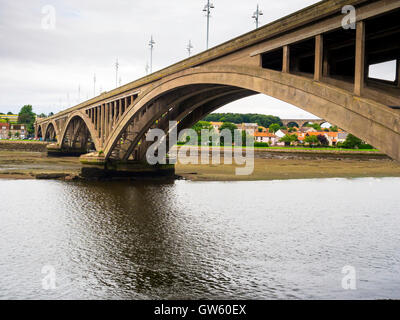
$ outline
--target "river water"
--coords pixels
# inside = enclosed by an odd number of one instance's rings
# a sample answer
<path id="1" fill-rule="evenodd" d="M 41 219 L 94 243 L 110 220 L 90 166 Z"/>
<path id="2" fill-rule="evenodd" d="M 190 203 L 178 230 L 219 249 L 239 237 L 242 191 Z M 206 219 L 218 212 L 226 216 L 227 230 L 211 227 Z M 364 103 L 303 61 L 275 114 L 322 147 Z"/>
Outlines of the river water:
<path id="1" fill-rule="evenodd" d="M 400 298 L 400 178 L 364 178 L 360 179 L 323 179 L 247 182 L 200 182 L 176 181 L 171 183 L 131 182 L 72 183 L 53 181 L 22 181 L 0 180 L 0 299 L 331 299 L 362 299 Z M 345 290 L 341 282 L 356 284 L 356 290 Z M 352 267 L 351 273 L 342 273 L 344 266 Z M 342 281 L 347 276 L 351 277 L 349 281 Z"/>

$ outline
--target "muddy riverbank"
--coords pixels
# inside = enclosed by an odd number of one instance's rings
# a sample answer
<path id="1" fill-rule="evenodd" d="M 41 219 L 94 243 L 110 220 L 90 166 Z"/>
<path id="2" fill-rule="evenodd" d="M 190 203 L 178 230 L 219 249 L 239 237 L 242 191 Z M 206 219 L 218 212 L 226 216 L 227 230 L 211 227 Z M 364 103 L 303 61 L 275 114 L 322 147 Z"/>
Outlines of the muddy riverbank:
<path id="1" fill-rule="evenodd" d="M 326 158 L 320 155 L 313 158 L 300 156 L 281 154 L 277 153 L 275 157 L 270 154 L 256 152 L 254 159 L 254 170 L 252 174 L 247 176 L 239 176 L 234 173 L 238 165 L 202 165 L 188 164 L 184 165 L 178 162 L 176 166 L 176 175 L 185 179 L 199 181 L 218 181 L 271 180 L 340 177 L 400 177 L 400 164 L 385 157 L 378 159 L 360 156 L 349 158 L 344 157 Z M 48 157 L 46 153 L 42 152 L 10 151 L 0 150 L 0 179 L 50 179 L 73 180 L 81 179 L 80 174 L 82 166 L 77 157 Z"/>

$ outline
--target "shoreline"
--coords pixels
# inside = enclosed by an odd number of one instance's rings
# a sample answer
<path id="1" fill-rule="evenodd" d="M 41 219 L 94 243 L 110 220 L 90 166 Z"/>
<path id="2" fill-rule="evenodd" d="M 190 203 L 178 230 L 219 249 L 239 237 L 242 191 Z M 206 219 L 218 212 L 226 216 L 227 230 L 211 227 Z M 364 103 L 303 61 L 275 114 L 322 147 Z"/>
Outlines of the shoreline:
<path id="1" fill-rule="evenodd" d="M 205 165 L 195 165 L 191 164 L 183 165 L 179 163 L 175 166 L 175 177 L 169 178 L 177 180 L 181 179 L 193 181 L 249 181 L 303 179 L 328 178 L 350 178 L 373 177 L 400 177 L 400 163 L 396 162 L 385 157 L 381 157 L 377 159 L 358 154 L 355 158 L 336 154 L 333 159 L 320 154 L 314 154 L 314 157 L 295 154 L 290 155 L 271 153 L 260 152 L 256 151 L 254 157 L 254 170 L 252 174 L 247 176 L 239 176 L 235 174 L 236 165 L 215 165 L 211 164 Z M 38 179 L 71 181 L 90 180 L 80 176 L 82 165 L 77 157 L 47 157 L 46 153 L 40 152 L 18 151 L 8 151 L 0 150 L 0 179 L 17 180 L 27 180 Z M 121 178 L 109 180 L 139 180 L 136 178 Z M 147 180 L 159 179 L 161 178 L 147 178 Z"/>

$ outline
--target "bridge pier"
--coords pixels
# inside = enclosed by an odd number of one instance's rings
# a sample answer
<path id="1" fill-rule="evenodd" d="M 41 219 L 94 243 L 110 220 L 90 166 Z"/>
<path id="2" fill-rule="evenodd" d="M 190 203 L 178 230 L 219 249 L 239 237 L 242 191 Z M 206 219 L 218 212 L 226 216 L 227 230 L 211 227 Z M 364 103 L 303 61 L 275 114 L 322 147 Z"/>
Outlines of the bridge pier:
<path id="1" fill-rule="evenodd" d="M 80 156 L 80 160 L 83 165 L 81 176 L 88 179 L 131 179 L 140 178 L 144 179 L 155 178 L 175 178 L 175 165 L 171 164 L 160 165 L 150 165 L 144 161 L 135 161 L 131 160 L 125 161 L 112 161 L 110 160 L 106 161 L 103 155 L 97 152 Z"/>
<path id="2" fill-rule="evenodd" d="M 47 152 L 48 156 L 80 156 L 86 153 L 88 152 L 85 150 L 73 148 L 62 148 L 60 145 L 56 144 L 49 144 L 47 147 Z"/>

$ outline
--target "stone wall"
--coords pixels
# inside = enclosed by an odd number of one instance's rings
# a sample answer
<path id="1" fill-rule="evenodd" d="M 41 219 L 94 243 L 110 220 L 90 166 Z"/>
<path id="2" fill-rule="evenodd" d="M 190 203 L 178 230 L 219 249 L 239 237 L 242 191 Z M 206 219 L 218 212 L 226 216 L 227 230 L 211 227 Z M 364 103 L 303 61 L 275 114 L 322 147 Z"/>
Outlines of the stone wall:
<path id="1" fill-rule="evenodd" d="M 38 152 L 47 152 L 46 148 L 48 144 L 47 142 L 27 141 L 9 141 L 5 140 L 1 141 L 0 139 L 0 153 L 2 150 L 11 151 L 17 151 Z"/>

